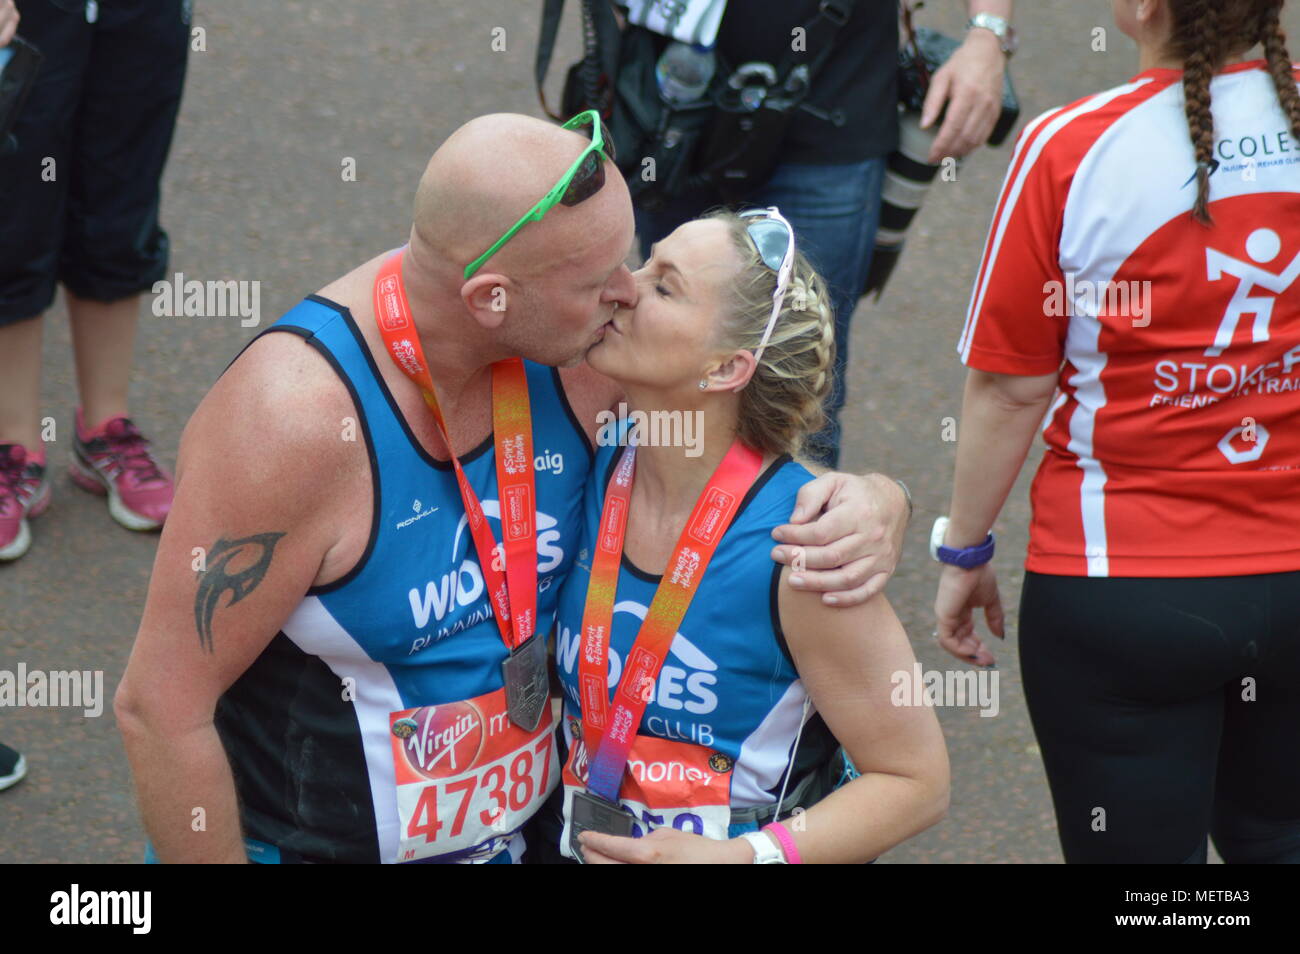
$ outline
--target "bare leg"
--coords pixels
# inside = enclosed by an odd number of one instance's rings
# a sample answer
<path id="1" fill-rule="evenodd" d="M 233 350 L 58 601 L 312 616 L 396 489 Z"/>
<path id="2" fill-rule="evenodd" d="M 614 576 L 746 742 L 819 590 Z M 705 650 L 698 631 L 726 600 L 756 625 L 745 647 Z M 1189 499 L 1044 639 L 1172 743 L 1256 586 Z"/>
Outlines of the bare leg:
<path id="1" fill-rule="evenodd" d="M 75 355 L 76 369 L 84 422 L 87 427 L 93 427 L 108 417 L 127 414 L 127 397 L 140 299 L 137 295 L 107 303 L 87 300 L 68 292 L 66 296 Z"/>
<path id="2" fill-rule="evenodd" d="M 0 405 L 0 443 L 19 443 L 32 452 L 41 449 L 39 410 L 43 317 L 33 318 L 0 326 Z"/>

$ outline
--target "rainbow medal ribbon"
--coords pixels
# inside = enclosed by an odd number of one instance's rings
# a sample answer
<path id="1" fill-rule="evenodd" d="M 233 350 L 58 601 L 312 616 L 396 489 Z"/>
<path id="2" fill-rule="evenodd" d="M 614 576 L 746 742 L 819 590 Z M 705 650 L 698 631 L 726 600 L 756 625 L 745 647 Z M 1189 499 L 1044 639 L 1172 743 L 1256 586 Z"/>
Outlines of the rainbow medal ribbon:
<path id="1" fill-rule="evenodd" d="M 524 361 L 515 357 L 492 365 L 492 405 L 496 471 L 498 480 L 505 570 L 500 569 L 495 540 L 479 500 L 454 452 L 450 454 L 472 539 L 500 633 L 509 653 L 502 666 L 510 721 L 530 733 L 538 727 L 550 696 L 545 640 L 536 633 L 537 577 L 536 544 L 536 514 L 531 417 Z M 376 323 L 390 355 L 400 370 L 419 385 L 450 453 L 452 445 L 413 320 L 400 271 L 405 248 L 387 259 L 377 274 L 373 292 Z"/>
<path id="2" fill-rule="evenodd" d="M 634 478 L 636 447 L 628 447 L 611 476 L 602 509 L 582 625 L 578 676 L 583 719 L 583 741 L 588 756 L 587 789 L 573 793 L 569 848 L 576 859 L 585 863 L 578 837 L 584 829 L 623 836 L 632 834 L 634 818 L 619 805 L 618 793 L 636 734 L 673 640 L 719 544 L 761 468 L 762 456 L 736 439 L 708 481 L 682 531 L 638 634 L 624 661 L 623 674 L 611 700 L 608 690 L 608 659 L 614 604 Z"/>

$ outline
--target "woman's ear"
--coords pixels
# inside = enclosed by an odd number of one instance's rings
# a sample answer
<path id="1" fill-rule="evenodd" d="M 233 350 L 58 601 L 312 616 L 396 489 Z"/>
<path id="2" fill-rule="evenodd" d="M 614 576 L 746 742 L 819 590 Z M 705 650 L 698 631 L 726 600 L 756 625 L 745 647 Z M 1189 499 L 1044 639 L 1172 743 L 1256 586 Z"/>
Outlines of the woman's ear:
<path id="1" fill-rule="evenodd" d="M 467 310 L 482 327 L 489 330 L 497 329 L 504 320 L 513 295 L 519 293 L 509 278 L 498 273 L 478 273 L 461 286 L 461 298 Z"/>
<path id="2" fill-rule="evenodd" d="M 1163 0 L 1138 0 L 1135 9 L 1135 18 L 1141 27 L 1149 28 L 1158 22 L 1165 12 Z"/>
<path id="3" fill-rule="evenodd" d="M 711 387 L 724 391 L 740 391 L 751 379 L 757 367 L 754 354 L 746 349 L 735 352 L 716 368 L 705 376 Z"/>

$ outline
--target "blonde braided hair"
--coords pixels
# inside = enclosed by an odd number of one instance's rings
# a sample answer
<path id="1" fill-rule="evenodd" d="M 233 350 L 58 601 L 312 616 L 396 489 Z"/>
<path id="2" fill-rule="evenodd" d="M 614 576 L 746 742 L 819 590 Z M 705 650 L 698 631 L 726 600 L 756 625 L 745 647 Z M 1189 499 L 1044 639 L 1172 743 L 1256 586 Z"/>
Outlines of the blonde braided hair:
<path id="1" fill-rule="evenodd" d="M 796 250 L 789 286 L 781 309 L 753 376 L 741 392 L 737 436 L 752 448 L 766 453 L 798 455 L 803 449 L 806 439 L 824 424 L 823 402 L 831 390 L 835 347 L 835 324 L 831 297 L 824 281 L 802 253 Z M 727 225 L 742 265 L 730 288 L 731 306 L 722 326 L 726 347 L 756 351 L 771 314 L 777 275 L 765 265 L 745 228 L 745 220 L 725 209 L 707 213 L 703 218 L 720 220 Z"/>

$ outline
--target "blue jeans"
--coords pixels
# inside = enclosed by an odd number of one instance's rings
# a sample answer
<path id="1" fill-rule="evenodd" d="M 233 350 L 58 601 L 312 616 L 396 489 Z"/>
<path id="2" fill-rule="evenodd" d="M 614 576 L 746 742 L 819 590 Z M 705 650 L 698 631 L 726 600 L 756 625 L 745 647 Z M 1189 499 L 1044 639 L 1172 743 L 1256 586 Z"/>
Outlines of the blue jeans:
<path id="1" fill-rule="evenodd" d="M 777 206 L 794 227 L 798 246 L 829 285 L 836 321 L 836 354 L 832 389 L 825 406 L 828 424 L 808 441 L 811 458 L 830 467 L 838 466 L 841 433 L 839 415 L 845 401 L 845 383 L 850 321 L 869 269 L 878 224 L 886 159 L 882 157 L 851 164 L 779 164 L 771 178 L 747 200 L 746 205 Z M 639 209 L 635 213 L 643 257 L 648 257 L 650 245 L 718 203 L 710 194 L 702 193 L 676 199 L 652 214 Z"/>

